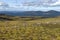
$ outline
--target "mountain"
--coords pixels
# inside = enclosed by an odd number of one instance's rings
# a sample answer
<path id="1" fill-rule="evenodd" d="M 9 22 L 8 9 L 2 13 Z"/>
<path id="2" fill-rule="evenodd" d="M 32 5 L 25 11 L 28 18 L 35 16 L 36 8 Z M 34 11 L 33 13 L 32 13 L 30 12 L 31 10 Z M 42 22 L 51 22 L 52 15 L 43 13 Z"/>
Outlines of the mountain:
<path id="1" fill-rule="evenodd" d="M 53 17 L 60 16 L 60 12 L 58 11 L 51 10 L 46 12 L 42 11 L 0 11 L 0 14 L 5 14 L 13 16 L 38 16 L 49 17 Z"/>

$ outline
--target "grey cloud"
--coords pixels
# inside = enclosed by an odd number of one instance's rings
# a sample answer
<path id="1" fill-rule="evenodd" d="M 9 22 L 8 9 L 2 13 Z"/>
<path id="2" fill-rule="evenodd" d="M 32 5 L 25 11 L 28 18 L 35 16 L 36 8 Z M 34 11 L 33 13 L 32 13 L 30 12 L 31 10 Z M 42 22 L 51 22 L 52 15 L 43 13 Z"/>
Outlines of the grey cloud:
<path id="1" fill-rule="evenodd" d="M 24 6 L 52 6 L 49 4 L 52 4 L 58 1 L 56 0 L 37 0 L 39 1 L 35 0 L 37 1 L 29 1 L 31 2 L 28 1 L 23 3 Z"/>
<path id="2" fill-rule="evenodd" d="M 0 7 L 6 8 L 10 6 L 8 4 L 4 2 L 0 2 Z"/>

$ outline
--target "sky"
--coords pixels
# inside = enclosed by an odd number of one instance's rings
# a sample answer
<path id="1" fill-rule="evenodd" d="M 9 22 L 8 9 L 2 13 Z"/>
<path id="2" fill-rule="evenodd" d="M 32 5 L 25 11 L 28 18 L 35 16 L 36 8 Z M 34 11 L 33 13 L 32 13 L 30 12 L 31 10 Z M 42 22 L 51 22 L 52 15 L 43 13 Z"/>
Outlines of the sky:
<path id="1" fill-rule="evenodd" d="M 0 0 L 0 11 L 46 11 L 53 10 L 60 11 L 60 0 Z"/>

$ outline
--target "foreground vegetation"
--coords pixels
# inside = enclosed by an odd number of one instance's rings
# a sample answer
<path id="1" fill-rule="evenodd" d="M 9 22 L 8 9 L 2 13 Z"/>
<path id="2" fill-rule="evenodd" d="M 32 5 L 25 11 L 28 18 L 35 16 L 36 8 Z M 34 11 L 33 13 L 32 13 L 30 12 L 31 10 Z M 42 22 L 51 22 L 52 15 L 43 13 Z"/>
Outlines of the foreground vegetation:
<path id="1" fill-rule="evenodd" d="M 0 21 L 0 40 L 60 40 L 60 21 L 59 20 L 60 20 L 60 17 L 56 17 L 56 18 L 41 18 L 41 17 L 32 17 L 31 19 L 30 17 L 14 17 L 9 19 L 9 20 L 6 17 L 5 18 L 3 18 L 3 20 Z M 10 20 L 10 19 L 13 19 L 13 20 Z M 5 22 L 4 19 L 5 19 Z M 5 19 L 6 18 L 6 19 Z M 13 18 L 14 18 L 14 19 Z M 34 19 L 33 19 L 34 18 Z M 6 20 L 7 19 L 7 20 Z"/>

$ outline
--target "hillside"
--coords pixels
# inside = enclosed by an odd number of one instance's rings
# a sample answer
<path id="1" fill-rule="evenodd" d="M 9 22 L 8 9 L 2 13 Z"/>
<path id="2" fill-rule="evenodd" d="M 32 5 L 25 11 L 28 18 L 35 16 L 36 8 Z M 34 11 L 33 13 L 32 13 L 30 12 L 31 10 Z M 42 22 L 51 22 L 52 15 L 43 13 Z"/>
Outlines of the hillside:
<path id="1" fill-rule="evenodd" d="M 0 11 L 0 14 L 7 14 L 5 15 L 9 14 L 7 15 L 18 16 L 38 16 L 49 17 L 53 17 L 60 16 L 60 12 L 58 11 L 51 10 L 49 11 L 45 11 L 47 12 L 41 11 Z"/>
<path id="2" fill-rule="evenodd" d="M 17 21 L 15 20 L 19 21 L 19 20 L 23 21 L 23 20 L 28 21 L 31 20 L 29 21 L 34 20 L 46 18 L 49 18 L 47 17 L 36 16 L 15 16 L 3 14 L 0 14 L 0 21 Z"/>
<path id="3" fill-rule="evenodd" d="M 38 16 L 33 17 L 29 16 L 26 17 L 14 16 L 2 15 L 1 13 L 0 18 L 0 40 L 60 40 L 60 17 L 49 17 L 51 18 L 45 17 L 38 17 L 40 16 L 36 17 Z M 2 19 L 4 20 L 1 20 Z"/>

